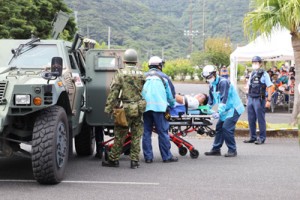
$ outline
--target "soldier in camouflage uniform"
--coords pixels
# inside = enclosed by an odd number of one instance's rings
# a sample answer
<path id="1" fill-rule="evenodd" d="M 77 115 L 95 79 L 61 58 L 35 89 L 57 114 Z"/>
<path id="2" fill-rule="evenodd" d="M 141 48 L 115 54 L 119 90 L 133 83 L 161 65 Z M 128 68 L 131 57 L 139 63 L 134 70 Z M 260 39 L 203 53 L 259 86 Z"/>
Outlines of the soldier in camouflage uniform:
<path id="1" fill-rule="evenodd" d="M 113 108 L 117 105 L 122 101 L 125 112 L 126 118 L 128 123 L 128 127 L 124 127 L 115 125 L 114 132 L 115 135 L 114 144 L 109 155 L 108 161 L 103 161 L 101 166 L 112 167 L 119 167 L 119 158 L 123 148 L 124 141 L 128 132 L 131 131 L 131 145 L 130 150 L 131 168 L 135 169 L 139 167 L 140 142 L 143 131 L 143 124 L 142 117 L 145 107 L 143 108 L 139 107 L 139 111 L 133 117 L 131 112 L 133 112 L 132 106 L 135 107 L 142 101 L 142 97 L 141 93 L 145 79 L 143 72 L 139 70 L 136 66 L 137 62 L 137 52 L 132 49 L 127 49 L 124 54 L 124 58 L 125 68 L 118 71 L 112 82 L 105 109 L 105 113 L 113 113 Z"/>

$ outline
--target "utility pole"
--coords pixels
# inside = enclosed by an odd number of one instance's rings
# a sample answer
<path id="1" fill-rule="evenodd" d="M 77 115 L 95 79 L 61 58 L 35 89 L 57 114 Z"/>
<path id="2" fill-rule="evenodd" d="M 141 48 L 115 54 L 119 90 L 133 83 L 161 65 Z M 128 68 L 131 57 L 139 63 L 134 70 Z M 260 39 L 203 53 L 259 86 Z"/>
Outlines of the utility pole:
<path id="1" fill-rule="evenodd" d="M 202 24 L 203 32 L 203 51 L 205 51 L 205 0 L 203 0 L 202 14 L 203 16 L 202 15 L 203 19 L 203 26 Z"/>
<path id="2" fill-rule="evenodd" d="M 91 37 L 89 35 L 89 27 L 90 26 L 86 25 L 87 29 L 87 38 Z"/>
<path id="3" fill-rule="evenodd" d="M 75 22 L 77 27 L 78 27 L 78 11 L 74 11 Z"/>
<path id="4" fill-rule="evenodd" d="M 108 49 L 110 49 L 110 39 L 111 31 L 110 27 L 108 27 Z"/>
<path id="5" fill-rule="evenodd" d="M 189 1 L 190 11 L 189 10 L 190 14 L 190 20 L 189 24 L 190 23 L 189 38 L 189 53 L 191 54 L 193 50 L 193 19 L 192 14 L 193 16 L 192 4 L 192 0 Z"/>
<path id="6" fill-rule="evenodd" d="M 229 24 L 228 37 L 230 39 L 231 32 L 232 22 L 232 15 L 230 12 L 229 20 Z"/>

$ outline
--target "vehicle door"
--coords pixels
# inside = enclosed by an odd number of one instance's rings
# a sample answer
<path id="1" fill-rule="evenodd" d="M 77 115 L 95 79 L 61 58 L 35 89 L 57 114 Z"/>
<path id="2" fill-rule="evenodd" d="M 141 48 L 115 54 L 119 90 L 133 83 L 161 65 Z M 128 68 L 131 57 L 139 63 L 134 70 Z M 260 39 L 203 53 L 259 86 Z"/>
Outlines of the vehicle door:
<path id="1" fill-rule="evenodd" d="M 92 126 L 113 126 L 113 119 L 111 115 L 104 112 L 106 101 L 110 90 L 110 86 L 113 78 L 115 74 L 118 69 L 123 68 L 123 62 L 122 58 L 125 50 L 102 50 L 92 49 L 87 52 L 86 57 L 86 76 L 85 80 L 86 84 L 86 111 L 87 109 L 86 117 L 87 123 Z"/>

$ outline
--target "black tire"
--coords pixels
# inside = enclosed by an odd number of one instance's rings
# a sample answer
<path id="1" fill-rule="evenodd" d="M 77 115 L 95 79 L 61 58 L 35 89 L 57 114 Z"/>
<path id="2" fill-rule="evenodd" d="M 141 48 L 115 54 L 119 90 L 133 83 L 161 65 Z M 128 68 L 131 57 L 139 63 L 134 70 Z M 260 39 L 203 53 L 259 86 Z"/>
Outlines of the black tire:
<path id="1" fill-rule="evenodd" d="M 75 149 L 78 156 L 88 156 L 93 155 L 93 154 L 95 150 L 95 135 L 94 128 L 88 125 L 84 119 L 84 121 L 80 132 L 75 138 Z"/>
<path id="2" fill-rule="evenodd" d="M 215 130 L 209 130 L 208 132 L 208 136 L 213 137 L 215 136 L 216 132 Z"/>
<path id="3" fill-rule="evenodd" d="M 194 159 L 198 158 L 199 154 L 198 150 L 194 149 L 190 151 L 190 157 Z"/>
<path id="4" fill-rule="evenodd" d="M 181 156 L 185 156 L 186 155 L 188 151 L 186 147 L 182 146 L 180 147 L 179 148 L 179 153 Z"/>
<path id="5" fill-rule="evenodd" d="M 68 161 L 69 151 L 69 128 L 67 116 L 65 111 L 62 107 L 58 106 L 53 106 L 42 111 L 36 119 L 33 130 L 32 149 L 32 162 L 33 174 L 35 178 L 39 183 L 44 184 L 55 184 L 59 183 L 63 179 L 65 171 L 66 166 Z"/>

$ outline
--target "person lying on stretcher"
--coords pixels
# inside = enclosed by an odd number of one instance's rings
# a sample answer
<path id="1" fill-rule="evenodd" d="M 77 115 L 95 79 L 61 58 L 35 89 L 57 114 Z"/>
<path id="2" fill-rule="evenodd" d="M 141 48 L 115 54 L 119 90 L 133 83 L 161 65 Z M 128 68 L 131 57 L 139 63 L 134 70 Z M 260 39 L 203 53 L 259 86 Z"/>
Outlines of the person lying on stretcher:
<path id="1" fill-rule="evenodd" d="M 176 94 L 175 96 L 176 102 L 175 107 L 170 108 L 169 110 L 169 114 L 172 116 L 180 116 L 183 114 L 189 114 L 187 113 L 194 115 L 206 114 L 210 114 L 210 108 L 206 106 L 208 102 L 208 97 L 206 94 L 200 93 L 194 96 L 186 95 L 182 95 Z M 187 111 L 188 109 L 188 113 Z"/>
<path id="2" fill-rule="evenodd" d="M 175 97 L 177 103 L 184 105 L 190 110 L 193 110 L 198 109 L 199 106 L 206 105 L 208 102 L 208 96 L 206 94 L 200 93 L 198 94 L 194 95 L 196 96 L 184 95 L 176 94 Z"/>

